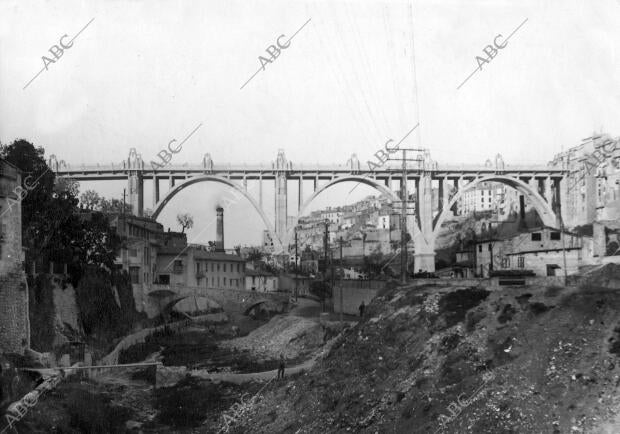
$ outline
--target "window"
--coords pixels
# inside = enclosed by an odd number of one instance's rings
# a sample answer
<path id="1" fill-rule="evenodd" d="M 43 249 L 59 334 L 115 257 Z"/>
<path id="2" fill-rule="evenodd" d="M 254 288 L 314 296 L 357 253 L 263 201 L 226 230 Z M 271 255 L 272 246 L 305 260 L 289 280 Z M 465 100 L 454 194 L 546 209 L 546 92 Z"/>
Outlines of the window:
<path id="1" fill-rule="evenodd" d="M 211 271 L 214 272 L 215 271 L 214 268 L 214 263 L 211 263 Z"/>
<path id="2" fill-rule="evenodd" d="M 220 265 L 218 262 L 217 267 L 217 271 L 220 271 Z"/>
<path id="3" fill-rule="evenodd" d="M 510 261 L 508 257 L 504 257 L 503 259 L 502 257 L 501 264 L 502 268 L 509 268 L 510 266 Z"/>
<path id="4" fill-rule="evenodd" d="M 223 277 L 223 286 L 227 286 L 226 285 L 227 280 L 226 277 Z"/>
<path id="5" fill-rule="evenodd" d="M 138 267 L 129 267 L 129 272 L 132 284 L 136 284 L 140 283 L 140 268 Z"/>
<path id="6" fill-rule="evenodd" d="M 224 263 L 223 266 L 223 272 L 226 272 L 226 263 Z"/>
<path id="7" fill-rule="evenodd" d="M 482 245 L 478 245 L 478 252 L 482 252 Z"/>
<path id="8" fill-rule="evenodd" d="M 491 251 L 492 251 L 492 245 L 490 242 L 488 245 L 488 250 Z"/>
<path id="9" fill-rule="evenodd" d="M 550 235 L 550 239 L 553 240 L 559 240 L 561 239 L 560 232 L 551 232 Z"/>
<path id="10" fill-rule="evenodd" d="M 214 284 L 214 278 L 212 275 L 211 280 L 211 285 L 213 288 Z"/>
<path id="11" fill-rule="evenodd" d="M 524 262 L 524 258 L 523 256 L 519 256 L 518 259 L 518 266 L 519 268 L 523 268 L 525 267 Z"/>
<path id="12" fill-rule="evenodd" d="M 217 281 L 217 285 L 219 288 L 220 284 L 220 278 L 218 275 Z"/>
<path id="13" fill-rule="evenodd" d="M 173 272 L 176 274 L 181 274 L 183 271 L 183 265 L 182 260 L 175 260 L 174 263 L 173 268 Z"/>
<path id="14" fill-rule="evenodd" d="M 531 241 L 541 241 L 542 237 L 540 232 L 533 232 L 531 235 Z"/>
<path id="15" fill-rule="evenodd" d="M 240 272 L 240 265 L 241 264 L 237 263 L 237 272 Z"/>
<path id="16" fill-rule="evenodd" d="M 164 275 L 159 275 L 158 277 L 158 281 L 160 284 L 169 285 L 170 283 L 170 275 L 166 275 L 168 274 Z"/>
<path id="17" fill-rule="evenodd" d="M 129 256 L 132 257 L 136 257 L 138 256 L 137 251 L 137 249 L 129 249 Z"/>

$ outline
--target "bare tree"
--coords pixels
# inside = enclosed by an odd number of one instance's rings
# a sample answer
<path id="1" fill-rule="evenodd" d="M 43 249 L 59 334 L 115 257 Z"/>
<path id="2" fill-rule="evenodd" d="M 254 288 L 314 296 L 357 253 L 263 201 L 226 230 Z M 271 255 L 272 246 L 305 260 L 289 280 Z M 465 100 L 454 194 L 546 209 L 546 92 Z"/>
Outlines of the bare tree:
<path id="1" fill-rule="evenodd" d="M 177 217 L 177 221 L 182 228 L 182 233 L 184 233 L 185 229 L 189 229 L 192 228 L 194 223 L 193 218 L 189 213 L 185 213 L 183 214 L 178 214 Z"/>

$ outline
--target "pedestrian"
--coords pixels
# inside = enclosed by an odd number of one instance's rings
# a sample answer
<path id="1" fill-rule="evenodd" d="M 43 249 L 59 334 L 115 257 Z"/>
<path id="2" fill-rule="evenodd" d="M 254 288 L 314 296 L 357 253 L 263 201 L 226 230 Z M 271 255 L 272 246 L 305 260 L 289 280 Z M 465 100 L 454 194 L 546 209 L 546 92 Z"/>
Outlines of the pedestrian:
<path id="1" fill-rule="evenodd" d="M 278 371 L 277 375 L 277 379 L 281 379 L 280 378 L 284 379 L 285 366 L 285 362 L 283 354 L 281 352 L 280 357 Z"/>
<path id="2" fill-rule="evenodd" d="M 365 308 L 365 304 L 363 300 L 362 301 L 359 307 L 360 317 L 363 317 Z"/>

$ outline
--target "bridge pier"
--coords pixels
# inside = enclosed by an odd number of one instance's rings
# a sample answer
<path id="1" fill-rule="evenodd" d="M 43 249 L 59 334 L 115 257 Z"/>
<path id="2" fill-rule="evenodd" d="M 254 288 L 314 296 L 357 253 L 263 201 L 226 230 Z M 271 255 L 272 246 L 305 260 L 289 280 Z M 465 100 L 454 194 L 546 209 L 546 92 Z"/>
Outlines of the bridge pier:
<path id="1" fill-rule="evenodd" d="M 128 178 L 129 190 L 129 200 L 131 207 L 133 215 L 138 216 L 143 216 L 144 203 L 143 192 L 143 181 L 142 172 L 136 171 L 131 171 Z"/>
<path id="2" fill-rule="evenodd" d="M 299 179 L 298 194 L 298 217 L 300 212 L 304 202 L 303 195 L 303 175 L 300 175 Z"/>
<path id="3" fill-rule="evenodd" d="M 435 256 L 434 247 L 435 245 L 433 231 L 432 202 L 432 180 L 430 174 L 423 174 L 416 182 L 416 192 L 417 200 L 416 213 L 419 219 L 419 233 L 417 230 L 415 220 L 413 223 L 414 246 L 415 250 L 414 257 L 414 271 L 418 272 L 419 270 L 431 272 L 435 271 Z"/>
<path id="4" fill-rule="evenodd" d="M 262 210 L 263 208 L 263 191 L 262 176 L 262 172 L 259 176 L 258 180 L 259 192 L 259 206 Z"/>
<path id="5" fill-rule="evenodd" d="M 275 231 L 280 243 L 284 242 L 287 235 L 287 176 L 286 172 L 287 168 L 287 163 L 283 150 L 279 150 L 276 165 L 275 187 L 276 191 L 275 198 Z M 288 246 L 282 246 L 287 250 Z"/>
<path id="6" fill-rule="evenodd" d="M 159 189 L 159 185 L 157 176 L 154 173 L 153 178 L 153 206 L 154 208 L 159 201 L 160 194 Z"/>

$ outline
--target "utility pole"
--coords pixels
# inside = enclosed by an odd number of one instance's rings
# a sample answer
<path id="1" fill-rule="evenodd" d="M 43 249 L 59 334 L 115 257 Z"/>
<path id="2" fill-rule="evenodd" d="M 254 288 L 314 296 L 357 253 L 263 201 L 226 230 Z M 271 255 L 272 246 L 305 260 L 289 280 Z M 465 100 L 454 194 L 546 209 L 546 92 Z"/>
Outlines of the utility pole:
<path id="1" fill-rule="evenodd" d="M 328 230 L 329 224 L 329 220 L 325 219 L 324 224 L 325 224 L 324 247 L 324 288 L 322 300 L 322 310 L 325 311 L 325 291 L 327 287 L 327 267 L 328 263 L 327 261 L 328 241 L 328 237 L 329 235 Z"/>
<path id="2" fill-rule="evenodd" d="M 297 303 L 298 297 L 298 284 L 297 280 L 298 276 L 298 242 L 297 225 L 295 228 L 295 300 Z"/>
<path id="3" fill-rule="evenodd" d="M 129 274 L 128 253 L 128 243 L 127 224 L 125 212 L 126 189 L 124 187 L 123 192 L 122 217 L 123 217 L 123 235 L 125 239 L 125 245 L 123 259 L 123 264 L 126 268 L 126 270 Z"/>
<path id="4" fill-rule="evenodd" d="M 333 256 L 334 251 L 330 249 L 330 262 L 331 280 L 330 278 L 331 284 L 330 282 L 331 288 L 332 296 L 333 298 L 333 289 L 335 284 L 334 265 Z"/>
<path id="5" fill-rule="evenodd" d="M 406 150 L 403 148 L 402 169 L 401 200 L 401 283 L 406 285 L 408 272 L 407 267 L 407 241 L 406 237 L 407 229 L 407 203 L 408 199 L 407 188 L 407 173 L 406 154 Z"/>
<path id="6" fill-rule="evenodd" d="M 340 317 L 341 329 L 345 328 L 344 327 L 343 322 L 343 282 L 344 272 L 342 262 L 342 246 L 343 240 L 342 235 L 339 240 L 340 248 L 340 264 L 342 275 L 341 273 L 340 282 Z"/>

